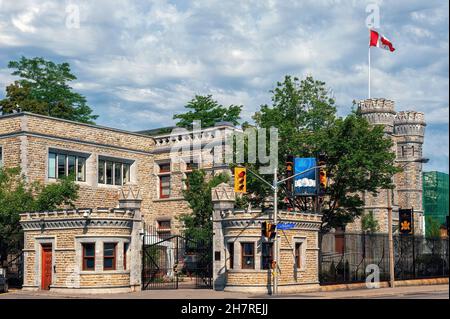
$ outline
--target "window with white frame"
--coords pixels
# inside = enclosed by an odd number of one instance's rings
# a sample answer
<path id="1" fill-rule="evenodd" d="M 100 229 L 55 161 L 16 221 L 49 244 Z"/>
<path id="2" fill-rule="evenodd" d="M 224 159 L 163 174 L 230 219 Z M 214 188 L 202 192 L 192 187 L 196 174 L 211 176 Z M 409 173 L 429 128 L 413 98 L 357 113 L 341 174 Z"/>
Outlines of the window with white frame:
<path id="1" fill-rule="evenodd" d="M 64 151 L 60 151 L 50 150 L 48 154 L 48 178 L 53 179 L 57 179 L 69 176 L 73 176 L 76 181 L 86 182 L 86 162 L 87 156 L 85 155 L 83 156 L 76 154 Z"/>
<path id="2" fill-rule="evenodd" d="M 98 183 L 108 185 L 117 185 L 121 186 L 126 184 L 131 181 L 131 162 L 124 160 L 112 160 L 105 158 L 99 157 L 98 166 Z"/>

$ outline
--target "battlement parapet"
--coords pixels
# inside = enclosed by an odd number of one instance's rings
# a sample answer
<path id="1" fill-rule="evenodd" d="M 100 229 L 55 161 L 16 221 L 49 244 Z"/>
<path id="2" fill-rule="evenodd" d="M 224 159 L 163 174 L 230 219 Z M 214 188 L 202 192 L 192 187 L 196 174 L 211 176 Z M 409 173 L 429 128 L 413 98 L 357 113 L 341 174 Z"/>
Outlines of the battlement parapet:
<path id="1" fill-rule="evenodd" d="M 394 101 L 382 98 L 370 98 L 372 99 L 367 99 L 359 101 L 358 104 L 358 109 L 360 113 L 360 114 L 377 113 L 386 113 L 395 114 L 395 105 Z"/>

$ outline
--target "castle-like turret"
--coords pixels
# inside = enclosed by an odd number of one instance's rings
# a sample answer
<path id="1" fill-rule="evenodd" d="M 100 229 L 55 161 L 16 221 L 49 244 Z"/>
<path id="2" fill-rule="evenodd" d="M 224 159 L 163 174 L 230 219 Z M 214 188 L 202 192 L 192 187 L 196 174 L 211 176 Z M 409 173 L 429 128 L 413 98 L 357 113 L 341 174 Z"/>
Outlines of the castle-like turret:
<path id="1" fill-rule="evenodd" d="M 394 130 L 394 119 L 396 114 L 394 101 L 382 98 L 372 98 L 363 100 L 358 103 L 358 111 L 361 115 L 367 119 L 369 123 L 376 125 L 384 125 L 386 134 L 393 134 Z"/>
<path id="2" fill-rule="evenodd" d="M 383 98 L 372 98 L 359 101 L 358 106 L 358 113 L 367 119 L 370 124 L 377 125 L 383 125 L 385 134 L 393 139 L 394 144 L 392 150 L 394 153 L 396 148 L 393 136 L 394 132 L 394 121 L 396 114 L 394 101 Z M 374 196 L 369 193 L 365 193 L 361 194 L 365 203 L 365 213 L 371 212 L 378 222 L 380 232 L 388 232 L 388 222 L 387 213 L 388 209 L 387 194 L 387 190 L 380 189 L 378 195 Z M 356 222 L 347 226 L 348 231 L 361 231 L 361 223 L 358 219 Z M 392 198 L 391 207 L 393 207 L 394 215 L 395 216 L 398 208 L 396 204 L 397 200 L 397 195 L 394 190 Z"/>
<path id="3" fill-rule="evenodd" d="M 422 184 L 422 164 L 421 160 L 423 157 L 422 150 L 424 139 L 425 124 L 424 113 L 413 111 L 401 111 L 395 116 L 394 125 L 394 137 L 396 141 L 397 165 L 404 170 L 396 175 L 395 182 L 398 195 L 398 202 L 399 208 L 414 208 L 415 220 L 416 233 L 420 233 L 423 231 Z"/>

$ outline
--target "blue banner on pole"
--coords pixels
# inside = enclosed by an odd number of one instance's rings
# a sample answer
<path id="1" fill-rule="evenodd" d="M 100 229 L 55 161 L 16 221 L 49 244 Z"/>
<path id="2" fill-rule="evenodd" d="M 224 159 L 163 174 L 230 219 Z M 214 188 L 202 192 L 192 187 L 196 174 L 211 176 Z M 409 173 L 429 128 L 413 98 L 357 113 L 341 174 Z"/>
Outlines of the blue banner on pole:
<path id="1" fill-rule="evenodd" d="M 316 167 L 316 158 L 294 158 L 294 175 L 302 172 L 309 169 L 312 169 L 294 178 L 294 194 L 298 196 L 311 196 L 316 195 L 317 191 L 316 174 L 316 170 L 311 168 Z"/>

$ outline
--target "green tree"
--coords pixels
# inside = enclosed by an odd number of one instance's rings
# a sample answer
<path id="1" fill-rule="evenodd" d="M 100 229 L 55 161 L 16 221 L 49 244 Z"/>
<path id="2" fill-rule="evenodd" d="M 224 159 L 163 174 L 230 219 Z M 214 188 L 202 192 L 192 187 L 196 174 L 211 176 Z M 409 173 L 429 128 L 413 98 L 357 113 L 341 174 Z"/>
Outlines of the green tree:
<path id="1" fill-rule="evenodd" d="M 326 166 L 327 174 L 332 177 L 327 190 L 327 196 L 323 197 L 322 210 L 323 217 L 322 224 L 322 230 L 329 230 L 330 228 L 343 227 L 348 223 L 352 222 L 362 214 L 362 207 L 364 203 L 360 195 L 364 191 L 377 196 L 379 189 L 393 189 L 392 176 L 400 170 L 394 165 L 395 155 L 391 150 L 392 142 L 389 138 L 384 136 L 383 126 L 371 126 L 366 119 L 355 113 L 352 113 L 345 118 L 337 119 L 334 125 L 327 130 L 320 146 L 320 150 L 324 152 L 327 159 Z"/>
<path id="2" fill-rule="evenodd" d="M 93 124 L 98 115 L 92 115 L 92 109 L 87 105 L 86 98 L 80 94 L 73 91 L 69 84 L 70 81 L 76 80 L 76 76 L 72 74 L 68 63 L 57 64 L 39 57 L 29 59 L 24 57 L 17 61 L 10 61 L 8 67 L 15 70 L 11 74 L 22 78 L 6 87 L 6 98 L 0 101 L 0 106 L 3 114 L 8 114 L 20 108 L 20 110 L 64 119 Z"/>
<path id="3" fill-rule="evenodd" d="M 361 216 L 361 227 L 364 232 L 376 233 L 379 229 L 379 225 L 378 221 L 374 218 L 373 211 L 369 211 L 369 212 Z"/>
<path id="4" fill-rule="evenodd" d="M 235 125 L 239 125 L 240 114 L 243 106 L 231 105 L 229 107 L 225 107 L 212 98 L 212 95 L 203 96 L 197 95 L 184 107 L 190 111 L 174 115 L 173 118 L 179 120 L 176 125 L 188 129 L 192 129 L 193 121 L 200 120 L 202 121 L 202 127 L 210 127 L 214 126 L 216 122 L 225 121 L 233 123 Z"/>
<path id="5" fill-rule="evenodd" d="M 51 210 L 56 209 L 62 205 L 73 207 L 73 202 L 77 199 L 78 185 L 70 178 L 62 179 L 58 183 L 50 184 L 45 186 L 37 182 L 31 183 L 27 183 L 24 176 L 20 174 L 20 169 L 16 168 L 0 168 L 0 266 L 6 257 L 8 251 L 18 248 L 23 236 L 19 222 L 20 218 L 19 214 L 25 212 Z"/>
<path id="6" fill-rule="evenodd" d="M 322 231 L 327 231 L 332 228 L 343 227 L 361 215 L 363 203 L 359 193 L 365 191 L 377 194 L 379 188 L 392 188 L 391 177 L 398 170 L 394 165 L 395 154 L 391 152 L 392 141 L 384 137 L 383 128 L 379 126 L 370 126 L 366 119 L 353 112 L 345 118 L 337 118 L 335 102 L 324 82 L 315 80 L 310 75 L 301 81 L 297 78 L 286 76 L 283 82 L 279 82 L 273 91 L 272 106 L 262 105 L 260 111 L 253 116 L 257 127 L 264 128 L 274 127 L 278 128 L 279 140 L 279 171 L 281 175 L 285 174 L 285 161 L 288 155 L 293 155 L 297 157 L 317 157 L 320 152 L 327 157 L 326 167 L 327 173 L 331 177 L 326 196 L 322 197 L 321 210 L 323 215 L 322 224 Z M 249 178 L 248 182 L 249 200 L 259 198 L 254 194 L 264 189 L 265 195 L 258 199 L 262 206 L 271 192 L 263 183 L 256 179 Z M 311 209 L 313 203 L 306 198 L 290 197 L 290 205 L 302 210 Z M 291 195 L 282 189 L 280 193 L 280 206 L 284 205 L 282 199 Z M 270 183 L 272 176 L 265 176 Z M 255 170 L 258 165 L 251 165 Z"/>
<path id="7" fill-rule="evenodd" d="M 202 241 L 207 241 L 212 239 L 212 223 L 211 219 L 213 210 L 213 206 L 211 196 L 211 190 L 218 185 L 229 180 L 229 176 L 225 174 L 221 174 L 213 176 L 208 176 L 204 170 L 195 170 L 188 175 L 187 181 L 188 188 L 182 192 L 184 197 L 192 211 L 191 213 L 184 214 L 180 216 L 180 220 L 184 223 L 186 229 L 185 234 L 187 237 Z"/>

